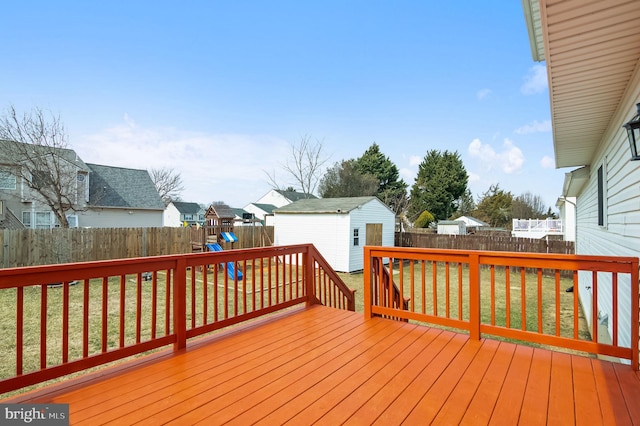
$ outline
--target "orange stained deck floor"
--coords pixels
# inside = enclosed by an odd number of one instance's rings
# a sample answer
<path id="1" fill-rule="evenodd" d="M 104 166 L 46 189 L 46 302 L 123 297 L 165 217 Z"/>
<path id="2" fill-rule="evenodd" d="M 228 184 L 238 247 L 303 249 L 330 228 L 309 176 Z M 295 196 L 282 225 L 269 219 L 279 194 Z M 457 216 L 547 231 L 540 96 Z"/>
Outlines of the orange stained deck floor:
<path id="1" fill-rule="evenodd" d="M 203 340 L 178 353 L 166 352 L 130 362 L 102 373 L 85 376 L 1 402 L 69 403 L 71 424 L 277 424 L 449 424 L 505 425 L 520 424 L 582 424 L 589 425 L 640 424 L 640 380 L 638 374 L 626 365 L 491 340 L 471 341 L 467 335 L 378 318 L 365 320 L 362 314 L 318 306 L 296 310 Z"/>

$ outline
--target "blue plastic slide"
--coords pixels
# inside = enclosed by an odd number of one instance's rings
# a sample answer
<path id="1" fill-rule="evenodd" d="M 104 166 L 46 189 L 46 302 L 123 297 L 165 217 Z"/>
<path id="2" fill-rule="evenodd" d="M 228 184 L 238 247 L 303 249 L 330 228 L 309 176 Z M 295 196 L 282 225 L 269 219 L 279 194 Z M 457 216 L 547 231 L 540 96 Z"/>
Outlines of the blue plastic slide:
<path id="1" fill-rule="evenodd" d="M 240 280 L 244 279 L 241 271 L 236 271 L 235 267 L 234 262 L 227 262 L 225 266 L 225 264 L 222 265 L 230 278 Z M 211 251 L 223 251 L 223 248 L 217 243 L 213 243 L 211 244 L 206 244 L 207 248 Z"/>

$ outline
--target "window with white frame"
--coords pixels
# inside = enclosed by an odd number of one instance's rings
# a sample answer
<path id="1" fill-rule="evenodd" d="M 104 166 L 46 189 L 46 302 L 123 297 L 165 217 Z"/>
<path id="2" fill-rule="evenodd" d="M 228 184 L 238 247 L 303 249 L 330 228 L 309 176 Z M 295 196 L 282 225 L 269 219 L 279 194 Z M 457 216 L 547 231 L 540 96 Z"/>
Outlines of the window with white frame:
<path id="1" fill-rule="evenodd" d="M 359 228 L 354 228 L 353 231 L 353 246 L 359 246 Z"/>
<path id="2" fill-rule="evenodd" d="M 52 216 L 51 212 L 41 212 L 35 211 L 35 223 L 33 228 L 40 229 L 51 229 L 52 225 Z"/>
<path id="3" fill-rule="evenodd" d="M 52 212 L 48 211 L 22 211 L 22 221 L 23 225 L 27 228 L 42 229 L 50 229 L 54 221 L 53 217 Z"/>
<path id="4" fill-rule="evenodd" d="M 23 211 L 22 214 L 22 221 L 23 225 L 27 228 L 31 228 L 31 221 L 32 223 L 31 216 L 31 211 Z"/>
<path id="5" fill-rule="evenodd" d="M 11 172 L 7 170 L 0 170 L 0 189 L 9 190 L 15 190 L 17 187 L 17 180 L 16 175 Z"/>

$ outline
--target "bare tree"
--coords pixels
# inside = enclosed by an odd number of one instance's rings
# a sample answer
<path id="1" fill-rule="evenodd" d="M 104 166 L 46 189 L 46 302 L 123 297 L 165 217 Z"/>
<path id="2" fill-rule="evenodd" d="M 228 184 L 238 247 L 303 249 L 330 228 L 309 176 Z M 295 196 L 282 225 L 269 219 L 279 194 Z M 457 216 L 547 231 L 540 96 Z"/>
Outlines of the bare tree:
<path id="1" fill-rule="evenodd" d="M 163 202 L 167 205 L 172 201 L 176 201 L 180 200 L 180 195 L 184 189 L 182 185 L 182 179 L 180 174 L 173 169 L 164 167 L 166 168 L 152 168 L 149 173 Z"/>
<path id="2" fill-rule="evenodd" d="M 316 190 L 319 181 L 321 177 L 322 167 L 330 159 L 323 154 L 323 141 L 316 139 L 314 143 L 309 135 L 303 135 L 298 144 L 291 144 L 291 155 L 281 167 L 291 176 L 304 194 L 313 194 Z M 275 173 L 271 174 L 265 172 L 270 182 L 274 189 L 280 189 L 280 185 L 276 184 Z"/>
<path id="3" fill-rule="evenodd" d="M 313 143 L 310 136 L 304 135 L 300 140 L 299 145 L 292 145 L 291 150 L 292 158 L 285 163 L 285 170 L 291 174 L 299 185 L 304 194 L 313 194 L 316 190 L 316 188 L 321 177 L 322 167 L 329 159 L 323 155 L 323 142 L 317 139 Z"/>
<path id="4" fill-rule="evenodd" d="M 60 117 L 51 113 L 46 113 L 38 107 L 20 116 L 12 105 L 0 118 L 0 140 L 3 148 L 0 157 L 1 169 L 16 176 L 30 189 L 28 196 L 50 208 L 62 228 L 70 227 L 66 215 L 70 211 L 86 210 L 86 166 L 76 156 L 74 151 L 67 148 L 67 136 Z"/>

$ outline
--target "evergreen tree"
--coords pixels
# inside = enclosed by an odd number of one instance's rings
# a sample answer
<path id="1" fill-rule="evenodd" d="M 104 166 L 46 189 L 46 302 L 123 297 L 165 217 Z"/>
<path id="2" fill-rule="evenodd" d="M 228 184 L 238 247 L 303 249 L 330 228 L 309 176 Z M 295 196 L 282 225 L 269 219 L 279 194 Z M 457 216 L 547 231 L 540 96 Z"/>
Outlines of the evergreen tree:
<path id="1" fill-rule="evenodd" d="M 405 209 L 407 200 L 407 189 L 408 185 L 399 177 L 399 171 L 396 165 L 386 156 L 381 152 L 378 144 L 374 142 L 355 162 L 355 167 L 361 174 L 374 176 L 378 182 L 377 197 L 391 208 L 396 214 L 400 214 Z"/>
<path id="2" fill-rule="evenodd" d="M 429 150 L 420 165 L 416 179 L 411 191 L 409 205 L 409 217 L 414 220 L 425 210 L 431 212 L 436 220 L 444 220 L 450 218 L 458 208 L 461 198 L 465 193 L 467 189 L 468 175 L 460 157 L 457 152 Z"/>
<path id="3" fill-rule="evenodd" d="M 495 227 L 511 228 L 513 195 L 511 193 L 500 189 L 498 184 L 490 186 L 489 190 L 483 193 L 479 201 L 475 214 L 477 218 L 486 222 Z"/>
<path id="4" fill-rule="evenodd" d="M 373 175 L 360 173 L 355 166 L 355 160 L 344 160 L 338 163 L 335 163 L 333 167 L 329 168 L 321 179 L 318 188 L 318 192 L 322 198 L 350 197 L 372 195 L 376 195 L 378 188 L 378 181 Z"/>

